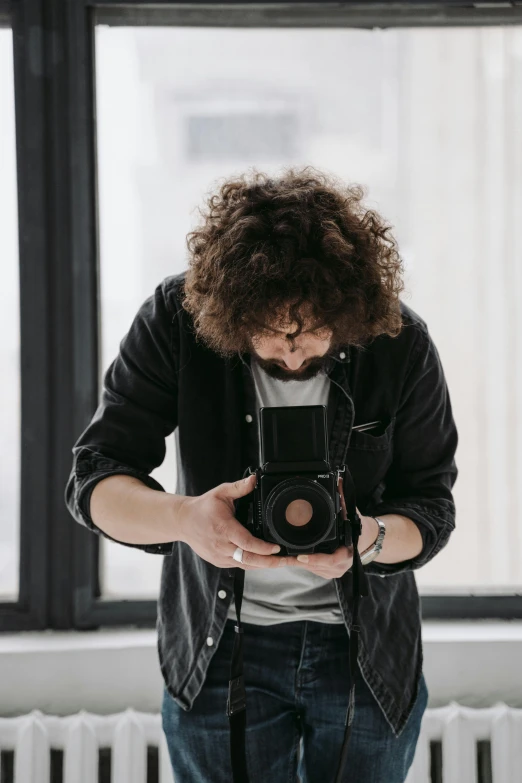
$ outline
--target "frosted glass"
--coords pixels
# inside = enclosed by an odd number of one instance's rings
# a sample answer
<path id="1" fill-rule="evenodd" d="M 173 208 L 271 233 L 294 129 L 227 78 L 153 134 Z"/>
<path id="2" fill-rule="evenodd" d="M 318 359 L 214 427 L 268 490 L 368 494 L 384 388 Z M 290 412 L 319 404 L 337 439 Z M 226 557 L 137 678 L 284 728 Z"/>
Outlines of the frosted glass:
<path id="1" fill-rule="evenodd" d="M 1 266 L 0 305 L 0 365 L 2 369 L 2 379 L 0 386 L 0 601 L 17 600 L 19 588 L 20 482 L 20 338 L 18 227 L 16 166 L 15 117 L 12 33 L 10 29 L 0 29 L 0 248 Z"/>
<path id="2" fill-rule="evenodd" d="M 520 589 L 522 582 L 522 419 L 518 407 L 522 389 L 522 310 L 518 305 L 522 292 L 522 29 L 515 27 L 366 30 L 332 29 L 117 28 L 98 26 L 96 34 L 102 341 L 101 374 L 112 360 L 138 306 L 163 277 L 186 268 L 185 236 L 198 219 L 196 208 L 220 180 L 253 166 L 275 174 L 286 164 L 310 164 L 367 187 L 366 205 L 377 208 L 392 224 L 405 262 L 407 291 L 402 296 L 427 322 L 444 365 L 460 439 L 457 455 L 459 474 L 454 490 L 458 523 L 447 547 L 415 575 L 422 592 L 491 592 Z M 161 559 L 103 541 L 105 595 L 157 594 Z M 170 443 L 166 461 L 153 475 L 162 475 L 167 489 L 174 492 L 174 451 Z"/>

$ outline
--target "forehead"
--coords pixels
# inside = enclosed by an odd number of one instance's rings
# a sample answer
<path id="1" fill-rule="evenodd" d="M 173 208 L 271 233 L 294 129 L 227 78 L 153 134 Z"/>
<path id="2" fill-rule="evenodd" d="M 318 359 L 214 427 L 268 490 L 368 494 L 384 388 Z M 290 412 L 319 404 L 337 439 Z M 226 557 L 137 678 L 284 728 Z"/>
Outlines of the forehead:
<path id="1" fill-rule="evenodd" d="M 270 332 L 284 336 L 295 331 L 298 325 L 295 320 L 290 318 L 290 312 L 288 306 L 276 313 L 271 317 L 269 314 L 263 324 Z M 313 315 L 311 305 L 303 304 L 299 309 L 299 314 L 302 321 L 302 332 L 318 330 L 321 325 Z"/>

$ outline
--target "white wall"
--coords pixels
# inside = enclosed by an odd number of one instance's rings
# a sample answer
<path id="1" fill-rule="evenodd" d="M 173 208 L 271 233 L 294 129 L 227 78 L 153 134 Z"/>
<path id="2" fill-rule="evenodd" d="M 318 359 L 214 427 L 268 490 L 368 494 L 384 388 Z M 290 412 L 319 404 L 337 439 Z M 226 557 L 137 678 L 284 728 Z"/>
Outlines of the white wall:
<path id="1" fill-rule="evenodd" d="M 100 632 L 63 632 L 21 633 L 0 636 L 0 715 L 6 717 L 27 713 L 36 708 L 47 714 L 66 715 L 82 709 L 99 714 L 110 714 L 130 707 L 147 712 L 159 712 L 161 703 L 163 682 L 157 657 L 155 631 L 110 629 Z M 512 707 L 522 707 L 522 678 L 518 675 L 522 655 L 522 622 L 473 622 L 443 623 L 427 621 L 423 623 L 424 670 L 429 692 L 429 707 L 442 706 L 453 700 L 471 707 L 486 707 L 503 700 Z"/>

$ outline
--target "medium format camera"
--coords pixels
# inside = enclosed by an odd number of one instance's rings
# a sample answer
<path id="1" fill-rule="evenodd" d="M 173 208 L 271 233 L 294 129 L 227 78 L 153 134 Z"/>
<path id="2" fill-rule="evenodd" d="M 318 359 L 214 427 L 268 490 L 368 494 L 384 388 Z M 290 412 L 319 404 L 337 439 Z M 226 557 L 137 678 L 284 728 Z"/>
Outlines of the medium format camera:
<path id="1" fill-rule="evenodd" d="M 256 537 L 281 545 L 279 556 L 318 553 L 331 553 L 343 545 L 351 546 L 352 540 L 350 521 L 357 517 L 352 479 L 345 465 L 332 468 L 328 459 L 327 408 L 323 405 L 306 406 L 264 407 L 260 409 L 261 465 L 254 469 L 248 467 L 248 473 L 256 473 L 256 485 L 253 491 L 236 502 L 236 517 Z"/>

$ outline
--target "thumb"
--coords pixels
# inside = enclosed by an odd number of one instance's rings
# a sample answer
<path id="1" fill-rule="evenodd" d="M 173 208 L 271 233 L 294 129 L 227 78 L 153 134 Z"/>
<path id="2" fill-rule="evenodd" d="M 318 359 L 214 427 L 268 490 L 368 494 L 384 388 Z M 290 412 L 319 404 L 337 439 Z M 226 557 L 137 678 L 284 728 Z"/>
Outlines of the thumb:
<path id="1" fill-rule="evenodd" d="M 234 482 L 228 482 L 221 484 L 220 493 L 225 497 L 233 499 L 242 497 L 251 492 L 255 486 L 256 482 L 256 478 L 255 474 L 252 474 L 244 479 L 240 479 Z"/>

